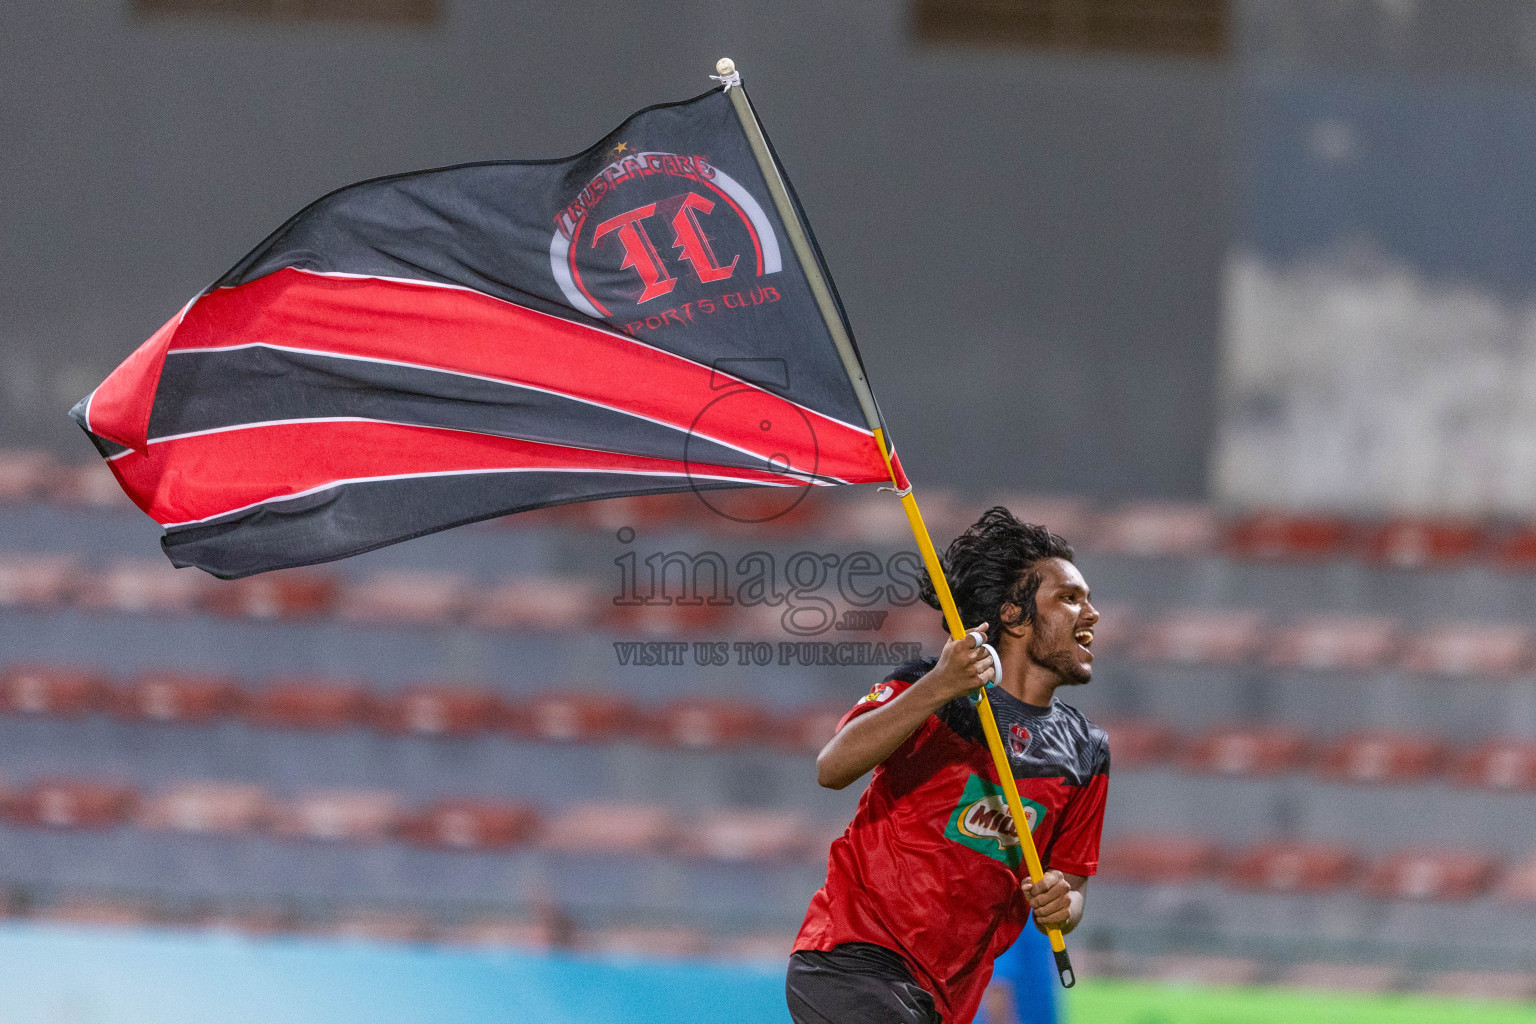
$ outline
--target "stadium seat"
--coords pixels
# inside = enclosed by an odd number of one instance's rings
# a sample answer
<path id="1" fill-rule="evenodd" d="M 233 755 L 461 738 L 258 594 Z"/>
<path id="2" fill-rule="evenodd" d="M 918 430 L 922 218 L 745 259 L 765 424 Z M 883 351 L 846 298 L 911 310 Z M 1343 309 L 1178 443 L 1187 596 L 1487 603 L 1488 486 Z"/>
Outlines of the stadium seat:
<path id="1" fill-rule="evenodd" d="M 163 559 L 118 560 L 101 572 L 84 572 L 80 574 L 76 603 L 85 608 L 141 614 L 171 614 L 188 612 L 198 606 L 214 580 L 196 569 L 178 569 Z"/>
<path id="2" fill-rule="evenodd" d="M 468 622 L 489 628 L 557 631 L 580 628 L 589 624 L 606 601 L 611 601 L 611 595 L 602 600 L 590 583 L 568 577 L 520 577 L 479 593 L 468 612 Z"/>
<path id="3" fill-rule="evenodd" d="M 1471 1000 L 1536 1001 L 1536 974 L 1512 972 L 1448 971 L 1432 975 L 1423 989 L 1430 994 Z"/>
<path id="4" fill-rule="evenodd" d="M 1308 742 L 1300 731 L 1283 727 L 1233 727 L 1212 730 L 1194 741 L 1188 748 L 1184 758 L 1185 767 L 1193 771 L 1232 776 L 1263 776 L 1279 774 L 1300 767 L 1308 753 Z M 1111 745 L 1112 757 L 1119 753 Z"/>
<path id="5" fill-rule="evenodd" d="M 42 497 L 58 468 L 50 453 L 35 451 L 5 450 L 0 452 L 0 502 L 23 502 Z"/>
<path id="6" fill-rule="evenodd" d="M 629 701 L 614 695 L 586 693 L 578 691 L 557 691 L 509 706 L 508 723 L 514 732 L 548 741 L 573 742 L 594 742 L 620 738 L 637 739 L 647 731 L 646 719 Z"/>
<path id="7" fill-rule="evenodd" d="M 805 856 L 809 853 L 810 834 L 801 814 L 790 812 L 704 810 L 685 832 L 677 847 L 678 853 L 726 861 L 790 860 Z"/>
<path id="8" fill-rule="evenodd" d="M 1400 642 L 1399 625 L 1391 619 L 1320 616 L 1298 620 L 1273 631 L 1267 646 L 1264 659 L 1272 666 L 1316 670 L 1370 670 L 1387 664 Z"/>
<path id="9" fill-rule="evenodd" d="M 1518 571 L 1529 571 L 1536 562 L 1536 527 L 1529 527 L 1500 537 L 1493 546 L 1493 556 L 1496 562 L 1506 568 Z"/>
<path id="10" fill-rule="evenodd" d="M 539 830 L 540 846 L 564 852 L 642 854 L 663 852 L 671 846 L 678 834 L 678 824 L 672 812 L 665 807 L 637 804 L 585 803 L 572 806 L 545 818 Z"/>
<path id="11" fill-rule="evenodd" d="M 332 611 L 337 595 L 337 583 L 330 574 L 313 570 L 296 569 L 264 573 L 238 580 L 213 582 L 204 596 L 203 606 L 211 612 L 231 617 L 263 619 L 311 619 L 326 616 Z"/>
<path id="12" fill-rule="evenodd" d="M 1220 537 L 1220 523 L 1214 511 L 1207 505 L 1156 501 L 1143 501 L 1129 503 L 1098 517 L 1092 545 L 1095 550 L 1143 557 L 1158 556 L 1199 557 L 1213 553 Z"/>
<path id="13" fill-rule="evenodd" d="M 1176 738 L 1171 729 L 1156 722 L 1116 719 L 1097 722 L 1108 733 L 1113 769 L 1120 770 L 1147 767 L 1164 761 L 1174 753 Z"/>
<path id="14" fill-rule="evenodd" d="M 1309 892 L 1342 886 L 1355 880 L 1359 866 L 1358 858 L 1348 850 L 1317 844 L 1280 841 L 1260 845 L 1235 854 L 1229 865 L 1227 879 L 1237 887 L 1284 892 Z"/>
<path id="15" fill-rule="evenodd" d="M 1331 558 L 1343 554 L 1350 543 L 1353 531 L 1348 521 L 1333 517 L 1301 515 L 1273 512 L 1258 514 L 1239 519 L 1230 526 L 1226 534 L 1225 547 L 1231 553 L 1240 557 L 1270 560 L 1285 560 Z"/>
<path id="16" fill-rule="evenodd" d="M 81 576 L 77 560 L 72 556 L 55 554 L 21 555 L 7 554 L 0 557 L 0 607 L 13 607 L 39 609 L 52 609 L 62 606 L 76 590 Z"/>
<path id="17" fill-rule="evenodd" d="M 1499 881 L 1497 892 L 1502 899 L 1515 903 L 1523 904 L 1529 909 L 1536 906 L 1536 854 L 1511 866 Z"/>
<path id="18" fill-rule="evenodd" d="M 1256 655 L 1264 636 L 1264 619 L 1257 612 L 1214 611 L 1190 611 L 1172 615 L 1145 627 L 1136 648 L 1137 657 L 1143 660 L 1191 664 L 1230 664 L 1244 661 Z"/>
<path id="19" fill-rule="evenodd" d="M 1462 755 L 1452 772 L 1452 778 L 1460 784 L 1496 790 L 1536 790 L 1536 742 L 1513 739 L 1493 739 Z"/>
<path id="20" fill-rule="evenodd" d="M 654 739 L 686 748 L 723 748 L 770 742 L 773 738 L 772 720 L 763 708 L 742 702 L 703 698 L 686 698 L 671 702 L 650 716 Z"/>
<path id="21" fill-rule="evenodd" d="M 12 790 L 7 799 L 7 817 L 18 824 L 61 829 L 109 829 L 127 823 L 135 811 L 137 800 L 133 788 L 110 783 L 65 779 L 35 781 L 29 786 Z"/>
<path id="22" fill-rule="evenodd" d="M 421 810 L 406 816 L 398 828 L 398 836 L 411 843 L 448 849 L 474 851 L 506 848 L 529 839 L 537 828 L 538 816 L 530 807 L 469 800 L 440 800 Z"/>
<path id="23" fill-rule="evenodd" d="M 1509 675 L 1523 668 L 1530 653 L 1530 633 L 1527 628 L 1514 624 L 1464 622 L 1438 624 L 1413 637 L 1403 660 L 1403 667 L 1412 672 L 1449 675 Z"/>
<path id="24" fill-rule="evenodd" d="M 1174 884 L 1192 881 L 1205 877 L 1221 864 L 1221 853 L 1215 844 L 1200 838 L 1178 834 L 1159 835 L 1140 834 L 1123 836 L 1104 842 L 1100 868 L 1108 879 L 1149 884 Z"/>
<path id="25" fill-rule="evenodd" d="M 1284 986 L 1316 990 L 1370 993 L 1384 993 L 1400 988 L 1404 980 L 1401 969 L 1393 966 L 1370 964 L 1352 964 L 1325 962 L 1310 962 L 1293 965 L 1281 973 L 1278 983 Z"/>
<path id="26" fill-rule="evenodd" d="M 266 790 L 257 785 L 217 782 L 192 782 L 178 785 L 141 800 L 136 821 L 142 828 L 193 833 L 254 834 L 264 829 L 271 821 L 275 808 L 274 802 Z"/>
<path id="27" fill-rule="evenodd" d="M 1258 961 L 1246 958 L 1187 954 L 1164 954 L 1147 957 L 1142 971 L 1146 977 L 1164 984 L 1231 987 L 1253 986 L 1260 978 L 1263 969 Z"/>
<path id="28" fill-rule="evenodd" d="M 708 572 L 702 572 L 699 593 L 707 600 L 695 605 L 648 603 L 636 605 L 615 605 L 610 602 L 602 607 L 602 622 L 605 628 L 627 638 L 631 636 L 643 638 L 719 637 L 734 610 L 730 605 L 708 603 L 712 593 Z M 669 593 L 677 594 L 676 581 L 669 584 Z M 645 595 L 649 583 L 640 586 L 641 597 Z"/>
<path id="29" fill-rule="evenodd" d="M 682 926 L 663 927 L 608 926 L 594 929 L 585 934 L 582 945 L 586 948 L 603 953 L 665 958 L 701 956 L 708 952 L 711 944 L 707 935 L 701 930 Z"/>
<path id="30" fill-rule="evenodd" d="M 396 732 L 430 736 L 463 737 L 498 727 L 502 721 L 502 707 L 499 697 L 492 691 L 472 687 L 419 684 L 408 687 L 397 695 L 376 699 L 378 719 L 385 728 Z"/>
<path id="31" fill-rule="evenodd" d="M 110 703 L 112 712 L 122 719 L 182 723 L 202 723 L 234 713 L 239 709 L 243 693 L 234 680 L 225 676 L 159 672 L 149 672 L 141 675 L 116 690 Z"/>
<path id="32" fill-rule="evenodd" d="M 1397 568 L 1414 568 L 1471 558 L 1483 552 L 1489 544 L 1487 532 L 1478 524 L 1462 522 L 1441 522 L 1421 520 L 1398 520 L 1367 527 L 1362 533 L 1360 549 L 1368 559 Z"/>
<path id="33" fill-rule="evenodd" d="M 461 573 L 392 571 L 376 573 L 362 581 L 349 583 L 340 589 L 337 606 L 338 617 L 351 622 L 380 622 L 419 625 L 444 625 L 457 620 L 469 605 L 474 594 L 469 577 Z"/>
<path id="34" fill-rule="evenodd" d="M 579 515 L 589 529 L 611 533 L 627 526 L 639 532 L 648 531 L 673 533 L 683 530 L 693 530 L 709 525 L 708 520 L 717 518 L 691 490 L 676 493 L 627 496 L 583 503 L 579 506 L 568 506 L 565 511 L 570 514 Z"/>
<path id="35" fill-rule="evenodd" d="M 1325 778 L 1356 783 L 1398 784 L 1423 780 L 1436 774 L 1442 769 L 1446 756 L 1445 748 L 1436 740 L 1428 737 L 1375 732 L 1351 734 L 1334 742 L 1325 749 L 1320 760 L 1320 772 Z"/>
<path id="36" fill-rule="evenodd" d="M 819 753 L 833 735 L 836 726 L 848 709 L 840 705 L 818 705 L 798 709 L 781 716 L 774 731 L 775 743 L 788 750 L 805 753 Z"/>
<path id="37" fill-rule="evenodd" d="M 73 717 L 97 710 L 105 703 L 108 691 L 102 677 L 91 671 L 63 666 L 18 665 L 7 668 L 0 676 L 0 713 Z"/>
<path id="38" fill-rule="evenodd" d="M 274 815 L 273 833 L 282 837 L 324 841 L 381 842 L 393 837 L 404 816 L 402 807 L 396 794 L 390 792 L 333 790 L 311 793 L 291 801 L 278 803 Z"/>
<path id="39" fill-rule="evenodd" d="M 1437 901 L 1467 900 L 1482 893 L 1492 879 L 1496 865 L 1492 858 L 1474 851 L 1404 850 L 1387 857 L 1372 866 L 1366 876 L 1365 888 L 1368 893 L 1380 898 Z"/>
<path id="40" fill-rule="evenodd" d="M 374 705 L 367 690 L 362 684 L 322 679 L 295 679 L 275 682 L 247 693 L 241 713 L 248 721 L 261 727 L 334 731 L 362 725 L 370 720 Z"/>

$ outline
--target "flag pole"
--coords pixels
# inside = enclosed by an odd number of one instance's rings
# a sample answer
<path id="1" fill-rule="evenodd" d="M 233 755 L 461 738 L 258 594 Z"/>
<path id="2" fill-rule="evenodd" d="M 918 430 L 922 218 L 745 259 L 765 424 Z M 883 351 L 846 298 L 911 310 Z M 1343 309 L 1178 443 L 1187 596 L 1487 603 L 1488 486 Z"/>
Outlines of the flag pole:
<path id="1" fill-rule="evenodd" d="M 741 86 L 739 74 L 731 58 L 722 58 L 716 65 L 717 78 L 722 81 L 764 177 L 782 223 L 851 382 L 900 500 L 939 600 L 950 636 L 958 641 L 966 633 L 940 561 L 910 486 L 897 463 L 893 463 L 876 403 L 836 303 L 753 110 Z M 983 687 L 974 698 L 992 760 L 999 778 L 1031 880 L 1039 883 L 1044 873 L 987 692 Z M 1048 932 L 1062 986 L 1071 988 L 1076 982 L 1061 930 L 1052 927 Z"/>

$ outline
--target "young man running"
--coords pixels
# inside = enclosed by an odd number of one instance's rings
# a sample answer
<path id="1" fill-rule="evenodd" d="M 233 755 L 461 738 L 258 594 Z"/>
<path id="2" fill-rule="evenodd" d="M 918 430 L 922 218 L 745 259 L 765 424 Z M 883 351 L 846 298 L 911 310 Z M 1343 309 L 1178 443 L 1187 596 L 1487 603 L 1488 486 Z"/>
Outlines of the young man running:
<path id="1" fill-rule="evenodd" d="M 998 508 L 990 509 L 949 547 L 943 561 L 962 619 L 984 633 L 1000 655 L 1003 675 L 989 693 L 1031 830 L 1047 870 L 1041 884 L 1031 884 L 970 693 L 993 680 L 991 658 L 969 637 L 946 643 L 939 657 L 906 663 L 870 691 L 845 717 L 817 760 L 819 784 L 839 790 L 875 769 L 852 824 L 831 847 L 827 882 L 812 899 L 787 971 L 787 1001 L 796 1024 L 970 1024 L 998 955 L 1013 943 L 1032 912 L 1037 927 L 1071 931 L 1082 918 L 1087 878 L 1096 871 L 1110 756 L 1104 732 L 1054 696 L 1058 687 L 1086 684 L 1091 677 L 1093 629 L 1099 618 L 1067 542 Z M 931 583 L 925 580 L 924 599 L 938 607 Z"/>

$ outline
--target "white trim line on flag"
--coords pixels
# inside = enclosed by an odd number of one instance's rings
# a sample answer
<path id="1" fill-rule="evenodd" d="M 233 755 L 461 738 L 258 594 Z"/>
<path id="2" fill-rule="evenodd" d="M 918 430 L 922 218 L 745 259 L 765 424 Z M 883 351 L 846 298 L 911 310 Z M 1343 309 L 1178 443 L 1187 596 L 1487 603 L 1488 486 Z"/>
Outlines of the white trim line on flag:
<path id="1" fill-rule="evenodd" d="M 398 278 L 388 276 L 312 270 L 294 266 L 279 268 L 313 276 L 363 280 L 373 280 L 466 292 L 571 326 L 599 333 L 674 359 L 732 382 L 769 395 L 794 406 L 807 415 L 872 438 L 874 434 L 870 428 L 849 423 L 813 409 L 721 370 L 655 346 L 647 344 L 632 336 L 613 329 L 603 329 L 558 316 L 462 285 L 416 279 Z M 243 285 L 234 285 L 223 288 L 235 288 Z"/>
<path id="2" fill-rule="evenodd" d="M 654 418 L 636 412 L 567 393 L 522 382 L 411 362 L 304 348 L 268 342 L 249 342 L 236 345 L 176 349 L 166 354 L 210 354 L 254 348 L 264 348 L 301 354 L 394 366 L 417 370 L 440 373 L 528 390 L 581 403 L 631 417 L 688 435 L 694 435 L 725 448 L 771 464 L 774 459 L 694 429 Z M 198 432 L 151 439 L 149 443 L 194 435 Z M 827 479 L 843 484 L 848 482 L 826 474 Z M 800 409 L 797 404 L 777 396 L 771 396 Z M 273 423 L 301 422 L 306 420 L 267 421 Z M 232 425 L 221 430 L 239 429 L 240 425 Z M 311 421 L 323 421 L 327 418 L 315 417 Z M 361 418 L 368 421 L 393 422 L 366 418 Z M 460 429 L 451 427 L 441 427 L 437 429 Z"/>
<path id="3" fill-rule="evenodd" d="M 749 486 L 786 487 L 803 485 L 750 480 L 739 477 L 708 474 L 681 473 L 668 471 L 615 469 L 577 467 L 504 467 L 506 468 L 454 470 L 341 479 L 333 481 L 291 494 L 275 496 L 206 517 L 182 522 L 159 524 L 166 530 L 205 523 L 243 512 L 267 504 L 297 499 L 327 490 L 352 484 L 466 475 L 546 472 L 551 473 L 598 473 L 625 476 L 660 477 L 729 481 Z M 802 486 L 835 486 L 823 483 L 809 483 Z"/>

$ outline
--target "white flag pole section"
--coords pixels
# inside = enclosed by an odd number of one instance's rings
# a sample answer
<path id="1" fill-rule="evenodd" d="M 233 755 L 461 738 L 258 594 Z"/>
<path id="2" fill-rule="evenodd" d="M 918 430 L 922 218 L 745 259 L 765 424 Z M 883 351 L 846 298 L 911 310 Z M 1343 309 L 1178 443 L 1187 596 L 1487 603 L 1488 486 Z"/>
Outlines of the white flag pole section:
<path id="1" fill-rule="evenodd" d="M 740 76 L 731 58 L 723 58 L 716 64 L 716 79 L 723 83 L 754 153 L 789 239 L 854 389 L 867 422 L 884 459 L 937 594 L 950 635 L 957 640 L 967 635 L 941 564 L 909 484 L 904 484 L 893 465 L 875 400 L 841 316 L 799 216 L 741 84 Z M 973 697 L 1031 880 L 1039 883 L 1044 873 L 985 687 Z M 1061 930 L 1053 928 L 1048 933 L 1062 985 L 1069 988 L 1076 982 Z"/>

